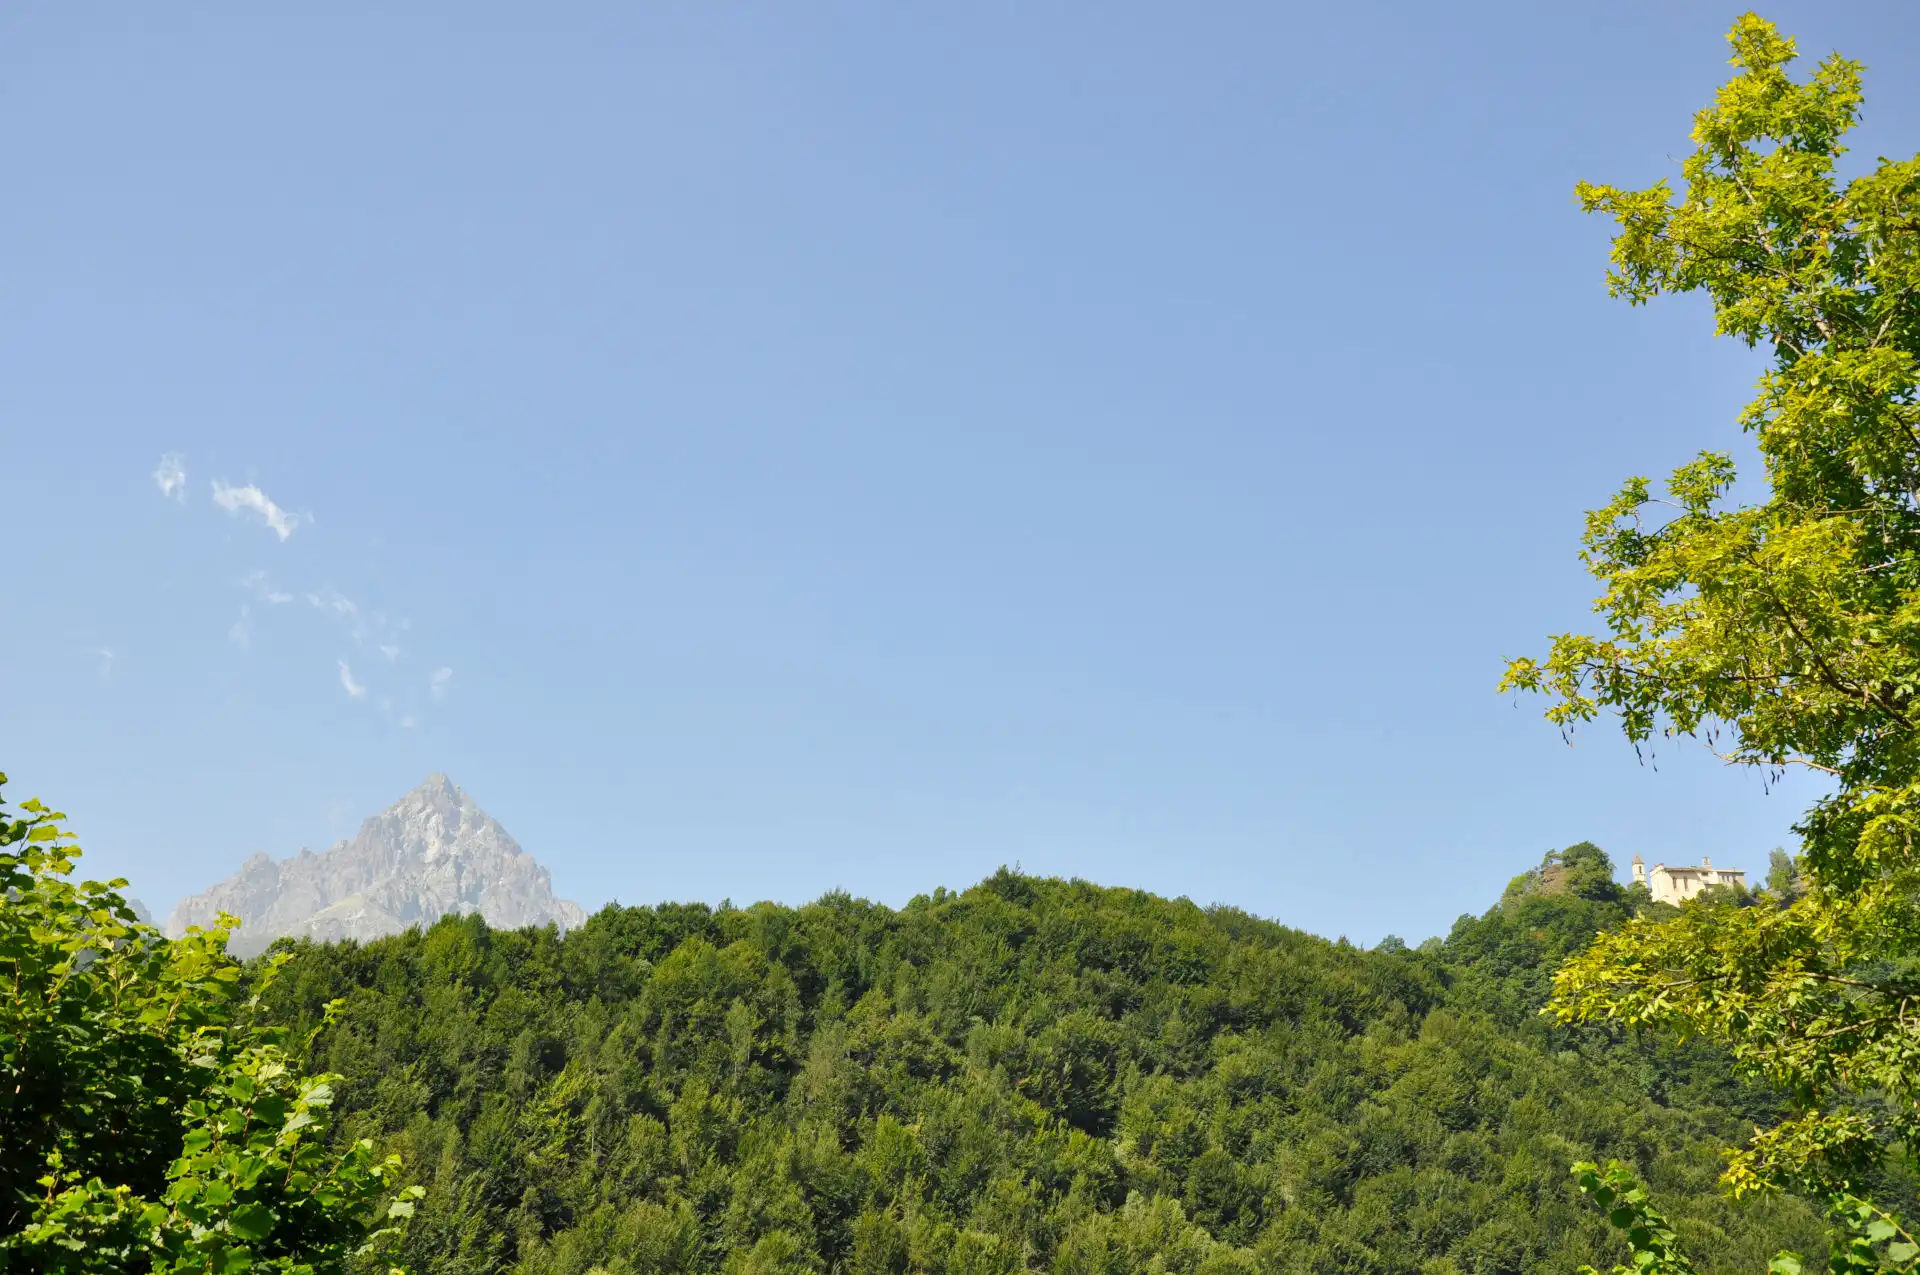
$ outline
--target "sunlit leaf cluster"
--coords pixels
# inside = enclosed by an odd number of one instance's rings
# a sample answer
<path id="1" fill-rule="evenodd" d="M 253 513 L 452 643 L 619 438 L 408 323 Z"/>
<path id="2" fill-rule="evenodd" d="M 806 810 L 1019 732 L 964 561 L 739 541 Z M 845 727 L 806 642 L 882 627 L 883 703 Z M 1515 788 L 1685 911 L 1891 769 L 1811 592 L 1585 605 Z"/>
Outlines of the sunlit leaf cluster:
<path id="1" fill-rule="evenodd" d="M 139 920 L 119 892 L 125 883 L 72 880 L 79 849 L 62 829 L 63 815 L 30 800 L 13 814 L 0 807 L 0 1039 L 0 1272 L 333 1272 L 392 1237 L 413 1209 L 419 1190 L 393 1190 L 400 1162 L 361 1140 L 341 1149 L 329 1144 L 334 1077 L 301 1074 L 305 1045 L 261 1017 L 261 1000 L 285 958 L 245 970 L 225 955 L 226 930 L 194 931 L 171 942 Z"/>
<path id="2" fill-rule="evenodd" d="M 1773 774 L 1798 767 L 1823 777 L 1827 792 L 1800 820 L 1802 884 L 1752 908 L 1702 904 L 1668 920 L 1646 917 L 1602 939 L 1559 975 L 1556 1008 L 1563 1021 L 1609 1021 L 1703 1035 L 1726 1045 L 1743 1069 L 1783 1087 L 1794 1108 L 1732 1155 L 1725 1180 L 1737 1194 L 1776 1188 L 1808 1194 L 1841 1223 L 1867 1186 L 1899 1170 L 1920 1131 L 1920 697 L 1920 160 L 1881 160 L 1843 178 L 1844 140 L 1862 110 L 1862 66 L 1835 54 L 1796 79 L 1794 42 L 1750 14 L 1730 32 L 1737 72 L 1696 120 L 1678 191 L 1664 181 L 1642 191 L 1582 184 L 1580 202 L 1617 220 L 1609 284 L 1635 305 L 1669 293 L 1705 292 L 1720 332 L 1765 352 L 1769 360 L 1741 422 L 1754 435 L 1765 471 L 1764 499 L 1733 504 L 1734 465 L 1726 455 L 1705 454 L 1674 472 L 1662 493 L 1638 477 L 1588 519 L 1583 557 L 1600 584 L 1601 632 L 1557 636 L 1546 658 L 1512 661 L 1504 685 L 1550 695 L 1549 718 L 1566 730 L 1611 713 L 1638 748 L 1665 735 L 1697 737 L 1730 763 Z M 1897 1239 L 1874 1259 L 1906 1268 Z M 1836 1266 L 1861 1236 L 1843 1225 Z"/>

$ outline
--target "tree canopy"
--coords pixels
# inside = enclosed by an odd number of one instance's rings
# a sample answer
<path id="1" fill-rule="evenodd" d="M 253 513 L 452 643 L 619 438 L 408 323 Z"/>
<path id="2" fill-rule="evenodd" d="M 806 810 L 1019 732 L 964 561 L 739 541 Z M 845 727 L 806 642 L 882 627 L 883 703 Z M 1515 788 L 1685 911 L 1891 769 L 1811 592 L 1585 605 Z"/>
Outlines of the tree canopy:
<path id="1" fill-rule="evenodd" d="M 125 883 L 70 880 L 80 850 L 62 830 L 63 815 L 30 800 L 14 813 L 0 805 L 0 1008 L 0 1272 L 325 1272 L 342 1270 L 411 1212 L 417 1190 L 386 1199 L 401 1165 L 366 1141 L 330 1146 L 328 1115 L 337 1076 L 300 1074 L 300 1054 L 286 1028 L 268 1023 L 259 1011 L 284 958 L 246 972 L 225 954 L 226 931 L 194 932 L 170 942 L 139 921 L 118 891 Z"/>
<path id="2" fill-rule="evenodd" d="M 1916 959 L 1920 945 L 1920 399 L 1920 159 L 1881 160 L 1849 179 L 1839 169 L 1862 104 L 1862 66 L 1836 54 L 1794 79 L 1795 43 L 1749 13 L 1730 32 L 1736 74 L 1697 116 L 1678 194 L 1664 181 L 1642 190 L 1582 184 L 1582 205 L 1616 219 L 1610 286 L 1635 305 L 1669 293 L 1705 292 L 1719 332 L 1766 352 L 1769 362 L 1741 419 L 1763 458 L 1765 498 L 1733 504 L 1731 457 L 1707 452 L 1672 473 L 1663 499 L 1640 477 L 1588 518 L 1583 557 L 1599 582 L 1603 633 L 1559 635 L 1545 658 L 1513 661 L 1504 685 L 1550 695 L 1549 719 L 1569 728 L 1611 712 L 1637 747 L 1661 735 L 1699 738 L 1731 764 L 1773 773 L 1804 767 L 1829 785 L 1799 823 L 1800 860 L 1772 872 L 1767 906 L 1743 908 L 1712 899 L 1667 918 L 1643 917 L 1609 933 L 1559 975 L 1555 1006 L 1562 1020 L 1654 1026 L 1721 1041 L 1744 1072 L 1780 1087 L 1792 1107 L 1733 1154 L 1725 1179 L 1737 1196 L 1778 1189 L 1806 1194 L 1829 1210 L 1844 1232 L 1829 1261 L 1914 1267 L 1920 1251 L 1892 1211 L 1920 1127 Z M 1596 1200 L 1632 1190 L 1597 1168 L 1582 1171 Z"/>
<path id="3" fill-rule="evenodd" d="M 297 944 L 267 1000 L 275 1017 L 301 1031 L 337 999 L 345 1010 L 319 1043 L 318 1061 L 337 1074 L 342 1138 L 372 1138 L 401 1152 L 428 1192 L 403 1253 L 414 1268 L 463 1275 L 656 1275 L 667 1272 L 1185 1272 L 1401 1272 L 1448 1275 L 1565 1271 L 1615 1243 L 1566 1172 L 1574 1158 L 1618 1158 L 1644 1173 L 1681 1233 L 1716 1253 L 1707 1270 L 1750 1269 L 1782 1245 L 1819 1243 L 1818 1219 L 1794 1201 L 1729 1202 L 1716 1189 L 1719 1147 L 1776 1110 L 1775 1099 L 1736 1080 L 1723 1055 L 1602 1028 L 1554 1029 L 1540 1016 L 1557 963 L 1635 908 L 1595 846 L 1550 854 L 1528 887 L 1423 949 L 1358 950 L 1219 907 L 1004 871 L 961 894 L 939 891 L 894 910 L 835 893 L 804 907 L 610 907 L 575 932 L 498 931 L 469 916 L 361 946 Z"/>

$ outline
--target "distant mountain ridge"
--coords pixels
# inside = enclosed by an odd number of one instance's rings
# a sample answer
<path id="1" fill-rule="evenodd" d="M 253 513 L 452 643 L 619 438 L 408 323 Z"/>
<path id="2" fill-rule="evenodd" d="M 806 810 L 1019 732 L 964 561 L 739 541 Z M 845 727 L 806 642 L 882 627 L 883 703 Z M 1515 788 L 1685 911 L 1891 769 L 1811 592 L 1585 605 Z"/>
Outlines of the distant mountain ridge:
<path id="1" fill-rule="evenodd" d="M 444 774 L 436 774 L 380 814 L 365 821 L 354 836 L 317 855 L 303 848 L 297 856 L 279 862 L 263 852 L 250 857 L 237 873 L 204 892 L 182 900 L 167 919 L 166 933 L 177 938 L 191 925 L 211 926 L 223 910 L 243 921 L 228 949 L 240 957 L 258 954 L 279 937 L 367 940 L 430 924 L 444 915 L 478 913 L 494 928 L 557 924 L 563 931 L 583 924 L 586 915 L 575 902 L 554 898 L 549 871 L 518 845 L 508 832 Z"/>

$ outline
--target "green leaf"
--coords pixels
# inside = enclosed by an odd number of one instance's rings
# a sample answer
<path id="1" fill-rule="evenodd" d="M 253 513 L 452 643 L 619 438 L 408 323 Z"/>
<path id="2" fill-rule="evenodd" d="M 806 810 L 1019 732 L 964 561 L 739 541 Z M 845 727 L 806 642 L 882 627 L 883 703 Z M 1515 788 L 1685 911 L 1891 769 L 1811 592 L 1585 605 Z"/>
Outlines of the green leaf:
<path id="1" fill-rule="evenodd" d="M 256 1202 L 246 1202 L 234 1209 L 229 1219 L 229 1227 L 235 1235 L 248 1240 L 259 1240 L 265 1238 L 271 1231 L 278 1219 L 274 1212 L 263 1204 Z"/>

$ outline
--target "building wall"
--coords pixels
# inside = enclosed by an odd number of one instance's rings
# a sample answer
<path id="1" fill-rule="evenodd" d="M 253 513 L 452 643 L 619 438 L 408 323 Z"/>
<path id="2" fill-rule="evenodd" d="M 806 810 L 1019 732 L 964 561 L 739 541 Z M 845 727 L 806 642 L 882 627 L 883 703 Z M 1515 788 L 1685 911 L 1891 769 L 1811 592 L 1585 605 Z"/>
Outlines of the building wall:
<path id="1" fill-rule="evenodd" d="M 1745 874 L 1743 870 L 1716 869 L 1709 867 L 1690 867 L 1672 868 L 1659 864 L 1648 873 L 1648 882 L 1654 901 L 1677 905 L 1694 897 L 1709 886 L 1727 884 L 1745 888 Z"/>

